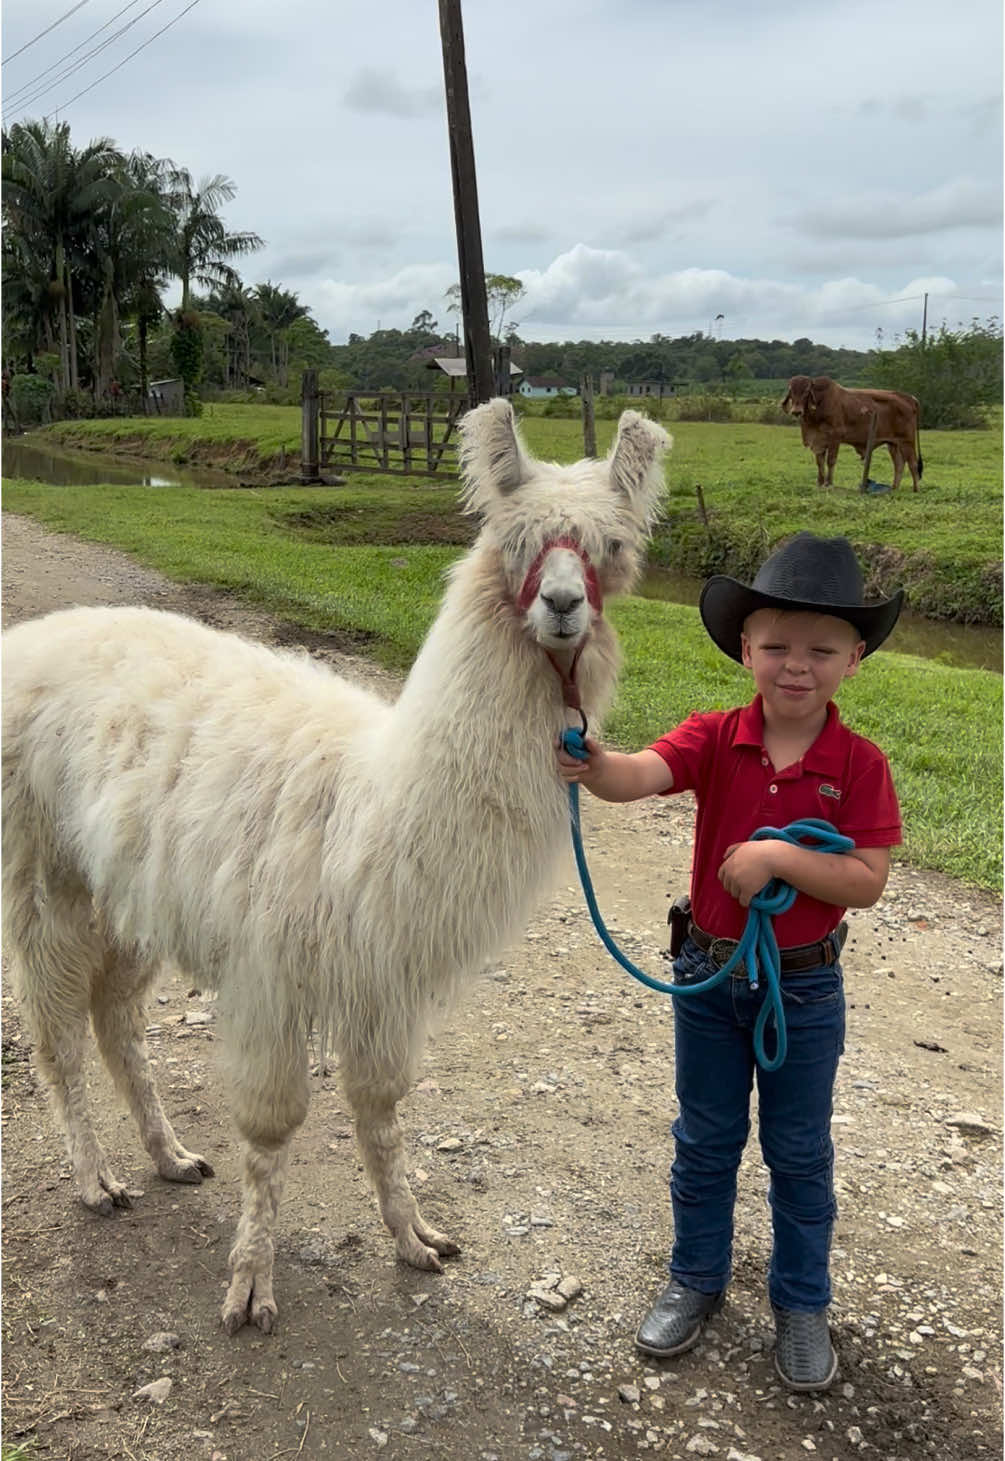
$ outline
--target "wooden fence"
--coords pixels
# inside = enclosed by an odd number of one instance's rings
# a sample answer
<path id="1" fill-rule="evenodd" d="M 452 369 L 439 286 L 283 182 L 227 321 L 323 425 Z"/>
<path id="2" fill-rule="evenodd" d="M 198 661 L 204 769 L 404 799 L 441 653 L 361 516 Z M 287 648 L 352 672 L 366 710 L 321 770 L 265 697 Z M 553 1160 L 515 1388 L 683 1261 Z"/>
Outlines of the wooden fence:
<path id="1" fill-rule="evenodd" d="M 317 391 L 304 373 L 302 475 L 305 481 L 324 479 L 327 474 L 364 471 L 404 475 L 455 476 L 457 471 L 457 422 L 472 403 L 467 393 L 384 393 L 362 392 L 328 393 Z"/>

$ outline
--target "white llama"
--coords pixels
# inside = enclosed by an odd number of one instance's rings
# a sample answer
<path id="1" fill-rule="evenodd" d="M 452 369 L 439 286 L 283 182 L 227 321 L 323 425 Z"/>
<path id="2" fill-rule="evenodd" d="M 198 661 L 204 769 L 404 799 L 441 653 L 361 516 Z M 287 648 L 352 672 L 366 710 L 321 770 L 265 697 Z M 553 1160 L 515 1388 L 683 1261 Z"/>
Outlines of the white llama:
<path id="1" fill-rule="evenodd" d="M 273 1233 L 292 1134 L 305 1117 L 308 1099 L 307 1031 L 313 1021 L 334 1051 L 380 1211 L 404 1261 L 434 1271 L 457 1247 L 422 1218 L 408 1182 L 396 1104 L 413 1082 L 430 1022 L 452 1003 L 459 987 L 518 936 L 568 837 L 567 792 L 556 773 L 554 744 L 578 695 L 593 727 L 610 701 L 617 670 L 617 641 L 602 613 L 603 596 L 632 585 L 662 493 L 666 432 L 634 412 L 623 413 L 609 458 L 567 466 L 537 463 L 520 446 L 509 402 L 497 399 L 469 413 L 461 423 L 465 506 L 483 520 L 476 544 L 453 569 L 441 609 L 395 705 L 390 706 L 302 655 L 274 651 L 168 613 L 137 608 L 73 609 L 16 627 L 5 636 L 3 914 L 41 1071 L 50 1087 L 83 1203 L 105 1215 L 130 1202 L 96 1138 L 88 1108 L 83 1058 L 87 1019 L 161 1177 L 196 1183 L 212 1169 L 179 1143 L 157 1097 L 145 1047 L 143 997 L 161 960 L 171 960 L 203 987 L 216 989 L 230 1100 L 243 1143 L 243 1209 L 230 1257 L 231 1278 L 221 1317 L 229 1333 L 249 1320 L 267 1332 L 274 1326 Z"/>

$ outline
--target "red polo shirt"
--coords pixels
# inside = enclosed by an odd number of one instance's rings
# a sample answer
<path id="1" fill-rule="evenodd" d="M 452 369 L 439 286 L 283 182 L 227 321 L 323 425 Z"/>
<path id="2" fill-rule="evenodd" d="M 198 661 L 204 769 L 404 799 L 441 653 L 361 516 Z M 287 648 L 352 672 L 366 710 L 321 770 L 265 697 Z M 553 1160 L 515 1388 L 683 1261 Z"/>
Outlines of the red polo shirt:
<path id="1" fill-rule="evenodd" d="M 761 826 L 783 827 L 807 817 L 826 820 L 861 847 L 890 847 L 902 841 L 900 812 L 887 760 L 876 745 L 842 725 L 835 703 L 829 702 L 823 731 L 800 760 L 777 774 L 764 747 L 763 706 L 759 695 L 750 705 L 732 710 L 695 714 L 651 746 L 666 762 L 674 777 L 672 792 L 694 790 L 698 801 L 691 885 L 694 923 L 715 937 L 739 939 L 746 924 L 747 910 L 722 887 L 717 875 L 728 845 L 747 840 Z M 775 932 L 780 949 L 820 941 L 837 926 L 846 910 L 799 893 L 790 911 L 775 918 Z"/>

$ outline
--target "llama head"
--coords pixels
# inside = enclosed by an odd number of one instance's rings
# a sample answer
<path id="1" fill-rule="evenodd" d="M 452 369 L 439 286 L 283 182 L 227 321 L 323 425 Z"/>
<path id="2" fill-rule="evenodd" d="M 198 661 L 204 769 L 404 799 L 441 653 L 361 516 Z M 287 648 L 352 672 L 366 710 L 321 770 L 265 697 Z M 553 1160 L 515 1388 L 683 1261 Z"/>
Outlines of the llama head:
<path id="1" fill-rule="evenodd" d="M 661 458 L 672 440 L 662 428 L 633 410 L 622 413 L 612 448 L 605 460 L 585 459 L 571 465 L 540 462 L 529 455 L 518 435 L 510 402 L 500 397 L 470 411 L 461 419 L 461 466 L 465 508 L 483 519 L 483 538 L 499 550 L 510 596 L 534 637 L 548 649 L 575 649 L 584 639 L 607 594 L 627 591 L 637 578 L 647 541 L 665 489 Z"/>

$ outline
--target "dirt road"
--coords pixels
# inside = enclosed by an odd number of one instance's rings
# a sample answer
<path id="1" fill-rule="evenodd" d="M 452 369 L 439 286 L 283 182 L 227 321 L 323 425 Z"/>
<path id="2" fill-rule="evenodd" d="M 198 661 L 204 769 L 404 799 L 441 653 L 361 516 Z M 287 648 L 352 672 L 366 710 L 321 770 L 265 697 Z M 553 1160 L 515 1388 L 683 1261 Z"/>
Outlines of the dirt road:
<path id="1" fill-rule="evenodd" d="M 588 920 L 570 861 L 564 884 L 545 897 L 524 939 L 477 985 L 430 1055 L 404 1110 L 413 1179 L 429 1217 L 464 1248 L 441 1278 L 400 1267 L 365 1183 L 335 1073 L 316 1071 L 310 1117 L 297 1137 L 276 1243 L 277 1333 L 226 1338 L 217 1319 L 239 1199 L 237 1149 L 220 1088 L 212 1004 L 165 970 L 150 1010 L 148 1037 L 165 1104 L 183 1142 L 210 1158 L 218 1174 L 198 1188 L 171 1186 L 153 1175 L 134 1129 L 97 1060 L 90 1071 L 101 1136 L 117 1169 L 144 1194 L 114 1219 L 97 1219 L 75 1203 L 64 1158 L 6 980 L 3 1004 L 3 1441 L 37 1440 L 37 1454 L 75 1461 L 265 1461 L 272 1457 L 460 1461 L 556 1461 L 654 1454 L 675 1460 L 792 1461 L 795 1457 L 966 1460 L 1001 1455 L 1001 910 L 997 901 L 944 878 L 897 867 L 879 907 L 853 915 L 845 962 L 850 1030 L 837 1088 L 835 1127 L 841 1208 L 833 1259 L 839 1380 L 829 1397 L 787 1397 L 775 1380 L 764 1276 L 769 1248 L 765 1174 L 753 1139 L 740 1176 L 735 1275 L 726 1306 L 699 1348 L 673 1364 L 646 1362 L 631 1345 L 638 1319 L 664 1280 L 670 1228 L 666 1184 L 674 1106 L 670 1001 L 630 982 L 601 949 Z M 121 556 L 4 518 L 3 605 L 7 624 L 70 603 L 140 602 L 171 607 L 272 642 L 291 642 L 290 629 L 211 591 L 179 589 Z M 659 974 L 668 894 L 686 886 L 691 810 L 683 797 L 667 804 L 583 810 L 588 853 L 608 922 L 639 963 Z M 394 681 L 314 637 L 312 651 L 393 694 Z M 553 1288 L 561 1276 L 583 1285 L 564 1309 Z"/>

